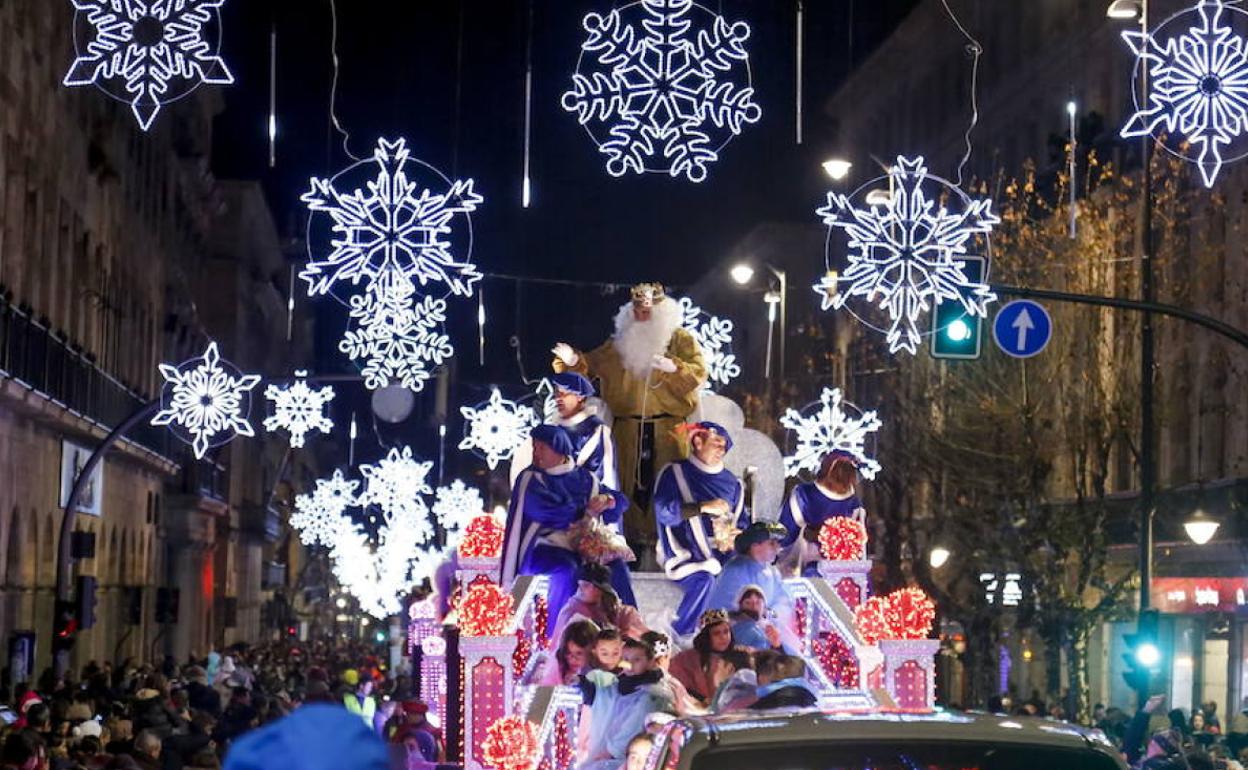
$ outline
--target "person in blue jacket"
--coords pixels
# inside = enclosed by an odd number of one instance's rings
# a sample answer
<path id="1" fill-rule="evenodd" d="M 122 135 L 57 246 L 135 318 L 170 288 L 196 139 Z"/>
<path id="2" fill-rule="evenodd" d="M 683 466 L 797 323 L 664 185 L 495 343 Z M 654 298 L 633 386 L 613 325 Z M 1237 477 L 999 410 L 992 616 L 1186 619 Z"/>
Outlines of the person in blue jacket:
<path id="1" fill-rule="evenodd" d="M 659 538 L 658 551 L 661 565 L 668 578 L 678 583 L 684 594 L 672 627 L 677 634 L 686 635 L 695 630 L 715 580 L 729 555 L 715 547 L 715 519 L 729 519 L 739 528 L 749 523 L 750 516 L 746 506 L 743 482 L 724 467 L 723 459 L 732 446 L 731 437 L 723 426 L 708 421 L 687 426 L 691 449 L 689 458 L 664 466 L 657 479 L 653 501 Z"/>
<path id="2" fill-rule="evenodd" d="M 569 540 L 568 529 L 583 516 L 599 517 L 607 524 L 616 523 L 628 506 L 628 501 L 622 494 L 602 486 L 594 475 L 573 462 L 573 442 L 562 427 L 541 424 L 532 430 L 533 464 L 518 476 L 512 491 L 505 534 L 500 584 L 508 588 L 517 575 L 545 575 L 549 577 L 548 606 L 548 631 L 553 631 L 560 609 L 575 591 L 577 571 L 582 561 Z M 611 562 L 612 583 L 623 602 L 636 604 L 627 567 L 621 560 Z"/>
<path id="3" fill-rule="evenodd" d="M 819 559 L 818 538 L 820 528 L 827 520 L 837 517 L 851 517 L 865 524 L 865 510 L 857 494 L 858 462 L 849 452 L 835 450 L 824 456 L 816 481 L 803 483 L 794 487 L 780 512 L 779 522 L 787 530 L 783 542 L 785 552 L 780 561 L 784 565 L 795 565 L 799 574 L 809 577 L 818 576 L 817 563 Z"/>

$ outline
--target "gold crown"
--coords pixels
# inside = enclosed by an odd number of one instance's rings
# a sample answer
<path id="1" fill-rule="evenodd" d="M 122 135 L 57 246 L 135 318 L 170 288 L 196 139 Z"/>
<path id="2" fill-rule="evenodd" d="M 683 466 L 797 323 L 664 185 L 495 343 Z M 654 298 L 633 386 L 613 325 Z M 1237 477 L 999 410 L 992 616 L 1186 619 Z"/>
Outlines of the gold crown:
<path id="1" fill-rule="evenodd" d="M 631 297 L 633 304 L 647 307 L 665 300 L 665 290 L 661 283 L 642 283 L 635 286 L 631 289 Z"/>
<path id="2" fill-rule="evenodd" d="M 724 609 L 716 609 L 703 612 L 699 620 L 699 630 L 703 629 L 711 625 L 719 623 L 726 623 L 731 622 L 728 613 Z"/>

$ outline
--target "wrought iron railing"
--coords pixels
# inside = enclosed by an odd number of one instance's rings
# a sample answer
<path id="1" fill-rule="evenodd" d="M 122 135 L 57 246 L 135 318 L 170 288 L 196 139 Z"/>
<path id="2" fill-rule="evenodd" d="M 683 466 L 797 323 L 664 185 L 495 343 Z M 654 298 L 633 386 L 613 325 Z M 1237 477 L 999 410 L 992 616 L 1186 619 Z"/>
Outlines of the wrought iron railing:
<path id="1" fill-rule="evenodd" d="M 73 345 L 64 335 L 53 330 L 26 311 L 0 298 L 0 378 L 9 377 L 28 387 L 74 414 L 109 429 L 119 424 L 145 404 L 147 399 L 100 368 L 92 358 Z M 135 427 L 126 438 L 164 456 L 170 456 L 167 432 L 144 423 Z"/>

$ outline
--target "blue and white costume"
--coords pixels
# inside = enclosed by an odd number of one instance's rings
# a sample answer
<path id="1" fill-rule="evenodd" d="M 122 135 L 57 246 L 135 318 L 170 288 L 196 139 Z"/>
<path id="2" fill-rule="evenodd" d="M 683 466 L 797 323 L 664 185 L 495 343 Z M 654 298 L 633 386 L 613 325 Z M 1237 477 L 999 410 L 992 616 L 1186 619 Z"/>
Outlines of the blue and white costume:
<path id="1" fill-rule="evenodd" d="M 722 609 L 731 612 L 737 611 L 740 594 L 747 586 L 755 586 L 761 589 L 769 608 L 785 614 L 792 611 L 793 605 L 792 599 L 784 585 L 782 574 L 773 564 L 763 565 L 747 554 L 736 554 L 724 564 L 707 599 L 704 610 Z"/>
<path id="2" fill-rule="evenodd" d="M 508 588 L 517 575 L 547 575 L 550 582 L 548 597 L 548 631 L 553 631 L 560 610 L 576 589 L 575 575 L 581 563 L 579 555 L 572 549 L 567 530 L 582 517 L 589 502 L 595 495 L 606 494 L 613 496 L 614 504 L 600 515 L 608 525 L 617 522 L 628 506 L 628 501 L 621 493 L 602 487 L 590 471 L 577 467 L 566 453 L 562 464 L 546 470 L 531 466 L 520 474 L 513 489 L 509 508 L 500 577 L 501 584 Z M 627 566 L 619 560 L 611 563 L 612 585 L 624 603 L 636 605 Z M 561 452 L 570 452 L 570 440 L 562 429 L 555 426 L 543 425 L 534 429 L 533 436 Z"/>
<path id="3" fill-rule="evenodd" d="M 865 524 L 865 510 L 858 496 L 853 492 L 843 495 L 832 492 L 816 482 L 807 482 L 795 486 L 780 512 L 779 522 L 788 531 L 782 543 L 787 552 L 779 560 L 786 564 L 796 563 L 797 570 L 804 576 L 817 576 L 818 546 L 802 537 L 803 528 L 810 527 L 817 531 L 827 520 L 838 517 L 852 517 Z"/>
<path id="4" fill-rule="evenodd" d="M 659 560 L 668 578 L 680 584 L 685 593 L 672 628 L 681 635 L 694 631 L 716 577 L 729 555 L 714 549 L 713 517 L 700 513 L 701 504 L 717 499 L 727 501 L 740 527 L 748 524 L 750 516 L 745 507 L 744 483 L 722 466 L 708 467 L 694 457 L 667 465 L 660 472 L 655 486 L 654 507 L 657 522 Z"/>
<path id="5" fill-rule="evenodd" d="M 557 416 L 555 424 L 565 429 L 573 444 L 574 451 L 572 455 L 577 465 L 591 471 L 603 485 L 611 489 L 620 489 L 616 459 L 616 448 L 611 429 L 597 416 L 587 409 L 583 409 L 570 417 Z M 570 393 L 584 399 L 595 395 L 594 388 L 587 378 L 574 372 L 563 372 L 549 378 L 556 391 Z"/>

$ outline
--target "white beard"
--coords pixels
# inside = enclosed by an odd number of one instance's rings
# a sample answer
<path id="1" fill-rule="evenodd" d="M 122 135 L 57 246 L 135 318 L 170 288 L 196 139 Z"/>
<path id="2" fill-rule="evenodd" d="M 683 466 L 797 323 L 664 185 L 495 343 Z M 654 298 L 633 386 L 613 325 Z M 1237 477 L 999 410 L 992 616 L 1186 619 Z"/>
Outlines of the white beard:
<path id="1" fill-rule="evenodd" d="M 654 356 L 665 354 L 674 330 L 681 327 L 683 317 L 679 304 L 669 298 L 657 303 L 653 306 L 650 320 L 642 322 L 634 320 L 632 303 L 627 303 L 621 307 L 615 318 L 615 332 L 612 337 L 613 345 L 625 369 L 635 377 L 645 379 L 653 366 Z"/>

